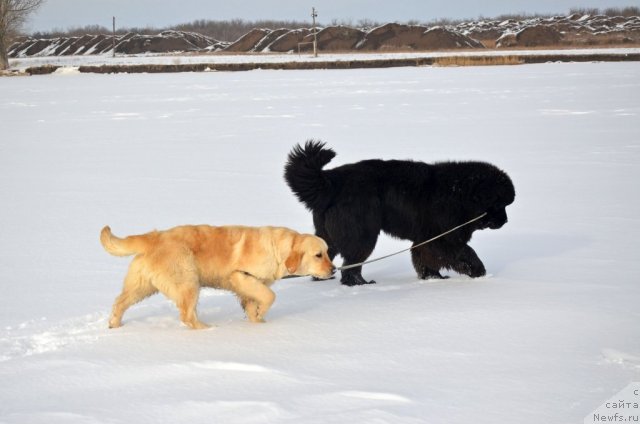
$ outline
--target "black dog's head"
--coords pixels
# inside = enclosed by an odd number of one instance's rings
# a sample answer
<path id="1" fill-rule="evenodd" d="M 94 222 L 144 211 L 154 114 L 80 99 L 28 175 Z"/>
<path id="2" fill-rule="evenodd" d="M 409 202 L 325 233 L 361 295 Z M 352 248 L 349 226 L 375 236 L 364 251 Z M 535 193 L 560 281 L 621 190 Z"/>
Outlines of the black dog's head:
<path id="1" fill-rule="evenodd" d="M 478 229 L 482 229 L 486 228 L 493 229 L 498 229 L 508 222 L 506 207 L 515 201 L 515 190 L 512 182 L 507 174 L 495 167 L 491 166 L 491 170 L 476 188 L 476 196 L 475 194 L 476 205 L 480 211 L 485 212 L 487 215 L 478 221 Z"/>

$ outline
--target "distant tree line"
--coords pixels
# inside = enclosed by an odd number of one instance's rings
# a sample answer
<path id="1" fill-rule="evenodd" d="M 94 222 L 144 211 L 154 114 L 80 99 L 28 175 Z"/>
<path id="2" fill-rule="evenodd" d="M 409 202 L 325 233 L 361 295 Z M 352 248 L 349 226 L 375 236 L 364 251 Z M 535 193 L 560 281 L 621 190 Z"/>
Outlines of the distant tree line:
<path id="1" fill-rule="evenodd" d="M 612 17 L 615 16 L 622 16 L 626 17 L 635 16 L 640 16 L 640 7 L 632 6 L 620 8 L 614 7 L 604 9 L 592 8 L 574 8 L 570 9 L 569 14 L 594 15 L 603 15 Z"/>
<path id="2" fill-rule="evenodd" d="M 267 20 L 249 21 L 241 19 L 223 20 L 207 20 L 204 19 L 164 28 L 144 27 L 122 28 L 116 28 L 116 33 L 120 35 L 131 32 L 143 34 L 154 34 L 167 30 L 176 30 L 200 33 L 220 41 L 234 41 L 255 28 L 267 28 L 271 29 L 284 28 L 310 28 L 312 24 L 306 21 L 282 20 Z M 481 20 L 505 20 L 509 19 L 520 20 L 536 18 L 547 18 L 554 15 L 530 14 L 507 14 L 492 18 L 484 17 L 469 19 L 438 19 L 422 22 L 418 20 L 412 20 L 404 23 L 412 25 L 455 25 L 466 21 Z M 27 34 L 35 38 L 52 38 L 66 36 L 79 36 L 87 34 L 111 34 L 111 29 L 98 25 L 87 25 L 87 26 L 71 28 L 64 30 L 58 29 L 49 31 Z M 632 7 L 600 9 L 596 8 L 571 8 L 568 14 L 619 16 L 640 16 L 640 7 L 630 6 Z M 328 25 L 345 25 L 366 30 L 384 24 L 373 20 L 364 19 L 356 22 L 335 20 L 331 21 Z M 318 23 L 320 27 L 325 25 Z"/>

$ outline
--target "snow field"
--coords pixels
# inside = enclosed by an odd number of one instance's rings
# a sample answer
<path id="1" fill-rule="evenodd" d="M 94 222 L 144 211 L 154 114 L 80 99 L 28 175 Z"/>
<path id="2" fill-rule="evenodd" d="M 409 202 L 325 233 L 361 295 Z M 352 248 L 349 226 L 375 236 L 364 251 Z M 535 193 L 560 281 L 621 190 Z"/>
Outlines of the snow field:
<path id="1" fill-rule="evenodd" d="M 640 379 L 639 297 L 637 251 L 639 205 L 637 183 L 640 172 L 640 65 L 633 63 L 584 63 L 468 68 L 419 68 L 340 71 L 257 71 L 238 73 L 139 75 L 62 75 L 0 79 L 0 117 L 4 135 L 0 141 L 0 267 L 3 291 L 0 302 L 0 421 L 8 423 L 217 422 L 242 423 L 324 423 L 363 422 L 400 423 L 578 422 L 626 385 Z M 511 221 L 500 230 L 476 232 L 472 243 L 491 275 L 474 281 L 454 274 L 446 281 L 417 281 L 406 253 L 366 267 L 363 275 L 379 282 L 374 286 L 347 288 L 334 281 L 312 282 L 305 278 L 280 281 L 274 287 L 277 298 L 264 326 L 247 323 L 233 294 L 203 289 L 199 305 L 200 319 L 217 327 L 204 331 L 189 331 L 180 324 L 175 306 L 159 295 L 129 309 L 121 329 L 107 330 L 107 318 L 129 260 L 109 256 L 98 243 L 98 232 L 106 223 L 120 236 L 189 223 L 279 225 L 312 232 L 311 217 L 288 191 L 281 174 L 290 147 L 309 138 L 323 139 L 338 152 L 332 166 L 372 157 L 433 161 L 474 159 L 492 162 L 510 174 L 516 187 L 516 201 L 507 210 Z M 407 242 L 381 237 L 373 257 L 407 247 Z"/>

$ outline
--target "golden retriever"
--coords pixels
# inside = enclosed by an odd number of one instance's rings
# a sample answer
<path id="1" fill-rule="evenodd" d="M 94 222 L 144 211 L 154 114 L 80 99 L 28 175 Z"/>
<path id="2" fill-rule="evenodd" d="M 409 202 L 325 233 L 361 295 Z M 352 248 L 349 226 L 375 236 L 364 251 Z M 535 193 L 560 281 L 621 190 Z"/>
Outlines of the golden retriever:
<path id="1" fill-rule="evenodd" d="M 289 275 L 310 275 L 323 279 L 330 277 L 336 271 L 327 253 L 327 244 L 317 236 L 298 233 L 291 229 L 280 227 L 216 226 L 198 225 L 177 227 L 164 231 L 157 231 L 121 238 L 114 236 L 108 226 L 103 228 L 100 235 L 101 244 L 108 253 L 117 256 L 136 255 L 131 263 L 125 279 L 122 293 L 116 298 L 109 322 L 109 328 L 120 327 L 123 314 L 130 306 L 159 291 L 175 302 L 180 312 L 180 320 L 189 327 L 195 329 L 208 328 L 197 317 L 196 308 L 201 287 L 211 287 L 229 290 L 237 295 L 250 322 L 264 322 L 265 315 L 275 300 L 275 294 L 269 287 L 277 280 Z"/>

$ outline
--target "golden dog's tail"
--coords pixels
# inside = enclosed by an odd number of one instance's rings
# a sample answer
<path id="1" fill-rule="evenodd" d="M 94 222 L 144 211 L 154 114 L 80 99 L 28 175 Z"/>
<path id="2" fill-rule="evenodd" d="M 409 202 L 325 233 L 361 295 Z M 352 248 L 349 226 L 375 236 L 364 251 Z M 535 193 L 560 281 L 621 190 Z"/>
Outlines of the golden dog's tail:
<path id="1" fill-rule="evenodd" d="M 158 233 L 154 232 L 146 234 L 129 236 L 125 238 L 120 238 L 112 234 L 111 230 L 109 226 L 105 226 L 101 231 L 100 237 L 100 241 L 105 250 L 109 253 L 115 256 L 129 256 L 135 254 L 145 253 L 151 246 Z"/>

